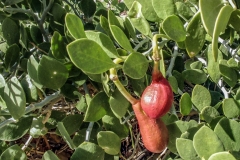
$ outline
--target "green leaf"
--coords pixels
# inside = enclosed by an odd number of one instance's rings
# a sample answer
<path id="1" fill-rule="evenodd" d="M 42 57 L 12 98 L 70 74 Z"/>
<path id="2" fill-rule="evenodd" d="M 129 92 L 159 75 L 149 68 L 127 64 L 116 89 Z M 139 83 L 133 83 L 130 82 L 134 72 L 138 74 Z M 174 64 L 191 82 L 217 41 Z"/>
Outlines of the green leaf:
<path id="1" fill-rule="evenodd" d="M 21 84 L 25 93 L 27 103 L 28 102 L 36 102 L 38 98 L 38 92 L 36 87 L 32 82 L 29 76 L 30 75 L 26 75 L 26 77 L 25 77 L 21 80 Z"/>
<path id="2" fill-rule="evenodd" d="M 64 126 L 69 135 L 71 135 L 77 131 L 79 129 L 83 122 L 83 116 L 79 114 L 74 114 L 76 115 L 70 115 L 66 117 L 62 120 Z M 57 131 L 56 131 L 57 133 L 59 132 Z"/>
<path id="3" fill-rule="evenodd" d="M 10 46 L 9 47 L 6 52 L 5 57 L 5 63 L 6 69 L 10 69 L 11 67 L 19 62 L 20 56 L 20 49 L 18 45 L 16 44 L 14 44 Z"/>
<path id="4" fill-rule="evenodd" d="M 173 40 L 177 42 L 180 42 L 185 41 L 186 37 L 186 33 L 187 34 L 181 21 L 177 16 L 173 15 L 171 16 L 169 16 L 163 21 L 162 26 L 163 29 L 167 36 L 168 36 Z"/>
<path id="5" fill-rule="evenodd" d="M 113 62 L 107 55 L 101 47 L 101 46 L 92 40 L 84 39 L 79 39 L 81 40 L 77 40 L 71 43 L 67 46 L 67 50 L 72 62 L 79 68 L 83 70 L 85 72 L 93 74 L 97 74 L 102 73 L 116 66 Z"/>
<path id="6" fill-rule="evenodd" d="M 196 61 L 192 63 L 191 62 L 190 67 L 192 69 L 202 69 L 202 62 L 198 61 Z"/>
<path id="7" fill-rule="evenodd" d="M 33 119 L 30 131 L 30 135 L 34 137 L 32 138 L 37 138 L 46 134 L 47 132 L 47 127 L 46 129 L 43 123 L 43 117 L 36 117 L 38 118 L 33 118 Z"/>
<path id="8" fill-rule="evenodd" d="M 214 130 L 214 131 L 219 138 L 222 142 L 224 146 L 225 150 L 234 151 L 238 151 L 239 153 L 240 147 L 240 133 L 239 135 L 240 129 L 240 125 L 237 121 L 226 118 L 222 118 L 217 124 Z"/>
<path id="9" fill-rule="evenodd" d="M 221 141 L 220 141 L 218 137 L 211 129 L 206 126 L 203 126 L 198 130 L 194 136 L 193 140 L 193 144 L 196 151 L 199 157 L 200 157 L 203 159 L 207 159 L 213 154 L 217 152 L 225 151 L 224 150 L 224 148 Z"/>
<path id="10" fill-rule="evenodd" d="M 211 102 L 211 96 L 209 90 L 204 87 L 200 85 L 196 85 L 193 89 L 192 95 L 192 99 L 191 99 L 193 104 L 195 105 L 197 109 L 201 112 L 204 107 L 209 106 L 210 106 Z"/>
<path id="11" fill-rule="evenodd" d="M 234 11 L 232 7 L 230 5 L 226 5 L 222 7 L 217 17 L 213 32 L 212 46 L 212 50 L 215 60 L 216 61 L 217 61 L 218 53 L 218 38 L 221 32 L 224 32 L 228 23 L 229 20 L 232 12 Z"/>
<path id="12" fill-rule="evenodd" d="M 64 140 L 72 150 L 76 148 L 76 146 L 74 145 L 72 140 L 65 127 L 64 126 L 63 122 L 58 122 L 57 125 L 58 130 L 60 131 L 61 135 Z"/>
<path id="13" fill-rule="evenodd" d="M 229 20 L 229 25 L 233 28 L 235 29 L 233 30 L 240 31 L 240 24 L 238 23 L 240 20 L 240 10 L 238 9 L 233 11 Z"/>
<path id="14" fill-rule="evenodd" d="M 181 16 L 187 19 L 189 19 L 194 16 L 194 12 L 191 7 L 191 6 L 188 5 L 188 2 L 177 2 L 175 3 L 176 7 L 176 10 L 179 16 Z"/>
<path id="15" fill-rule="evenodd" d="M 145 56 L 144 57 L 141 53 L 135 52 L 134 52 L 130 54 L 127 58 L 124 63 L 123 68 L 124 73 L 128 75 L 130 77 L 134 79 L 138 79 L 142 78 L 145 75 L 148 68 L 148 62 Z"/>
<path id="16" fill-rule="evenodd" d="M 119 56 L 117 51 L 114 45 L 112 40 L 107 36 L 104 34 L 100 32 L 87 31 L 86 32 L 85 31 L 87 38 L 98 43 L 110 58 L 118 58 Z"/>
<path id="17" fill-rule="evenodd" d="M 201 112 L 201 114 L 204 119 L 207 123 L 210 123 L 212 120 L 220 115 L 218 111 L 213 107 L 209 106 L 207 106 L 203 108 Z"/>
<path id="18" fill-rule="evenodd" d="M 2 33 L 4 38 L 7 42 L 8 45 L 11 45 L 15 43 L 18 44 L 19 42 L 20 35 L 19 31 L 19 27 L 13 20 L 9 18 L 5 18 L 2 23 Z M 10 26 L 12 27 L 9 27 Z"/>
<path id="19" fill-rule="evenodd" d="M 204 27 L 207 32 L 210 36 L 213 36 L 214 28 L 214 27 L 216 23 L 217 17 L 222 7 L 224 6 L 223 1 L 224 0 L 210 0 L 212 1 L 206 0 L 199 0 L 199 6 L 201 17 L 203 24 Z"/>
<path id="20" fill-rule="evenodd" d="M 139 2 L 135 1 L 134 1 L 131 8 L 129 10 L 128 15 L 130 19 L 131 22 L 135 28 L 143 34 L 146 35 L 150 35 L 151 33 L 149 24 L 145 18 L 143 17 L 142 12 L 142 6 Z"/>
<path id="21" fill-rule="evenodd" d="M 30 77 L 33 81 L 34 85 L 40 89 L 42 88 L 42 84 L 40 82 L 38 78 L 38 68 L 39 64 L 38 63 L 33 56 L 32 54 L 28 60 L 27 65 L 27 70 Z"/>
<path id="22" fill-rule="evenodd" d="M 118 19 L 115 15 L 111 10 L 108 10 L 108 18 L 109 26 L 114 25 L 118 27 L 123 31 L 123 28 L 120 23 Z"/>
<path id="23" fill-rule="evenodd" d="M 112 116 L 108 115 L 105 115 L 102 119 L 103 124 L 106 129 L 106 130 L 111 131 L 112 131 L 118 135 L 121 139 L 126 138 L 127 135 L 128 137 L 129 131 L 128 127 L 124 124 L 121 124 L 119 119 L 114 116 L 110 115 Z"/>
<path id="24" fill-rule="evenodd" d="M 5 141 L 14 141 L 19 139 L 25 135 L 27 133 L 31 126 L 32 122 L 32 117 L 28 117 L 24 118 L 21 118 L 17 123 L 13 123 L 6 125 L 5 126 L 0 128 L 0 140 Z"/>
<path id="25" fill-rule="evenodd" d="M 152 0 L 152 3 L 153 7 L 159 18 L 164 19 L 165 19 L 170 16 L 174 14 L 175 14 L 175 9 L 174 0 Z"/>
<path id="26" fill-rule="evenodd" d="M 206 50 L 205 54 L 207 55 L 207 71 L 212 80 L 216 83 L 218 82 L 221 77 L 220 69 L 219 64 L 220 60 L 224 59 L 223 58 L 222 54 L 218 49 L 218 58 L 216 62 L 214 58 L 212 55 L 212 45 L 210 44 Z"/>
<path id="27" fill-rule="evenodd" d="M 26 103 L 26 99 L 24 91 L 20 83 L 17 78 L 18 77 L 12 77 L 7 84 L 4 89 L 4 100 L 11 115 L 16 120 L 20 118 L 24 115 L 25 111 Z"/>
<path id="28" fill-rule="evenodd" d="M 178 84 L 177 80 L 174 76 L 170 76 L 169 75 L 168 80 L 174 93 L 177 94 L 178 92 Z"/>
<path id="29" fill-rule="evenodd" d="M 129 17 L 126 17 L 124 23 L 124 25 L 128 32 L 131 38 L 133 38 L 133 40 L 137 41 L 136 32 L 136 31 L 132 23 L 131 22 Z"/>
<path id="30" fill-rule="evenodd" d="M 196 158 L 197 154 L 193 146 L 193 141 L 188 139 L 178 138 L 177 138 L 176 142 L 176 146 L 179 154 L 181 158 L 186 159 L 190 159 L 188 160 Z"/>
<path id="31" fill-rule="evenodd" d="M 43 38 L 41 30 L 39 29 L 40 28 L 34 25 L 32 25 L 30 29 L 30 34 L 32 39 L 35 43 L 39 44 L 43 42 Z"/>
<path id="32" fill-rule="evenodd" d="M 234 118 L 239 116 L 240 112 L 240 108 L 239 108 L 237 103 L 236 102 L 233 98 L 226 98 L 228 99 L 224 99 L 223 102 L 222 106 L 223 110 L 225 116 L 229 118 Z"/>
<path id="33" fill-rule="evenodd" d="M 48 119 L 47 123 L 45 124 L 46 126 L 49 130 L 52 129 L 56 128 L 58 122 L 62 121 L 66 116 L 66 113 L 64 112 L 59 111 L 55 110 L 52 110 L 51 115 Z"/>
<path id="34" fill-rule="evenodd" d="M 114 38 L 118 43 L 121 47 L 131 52 L 133 51 L 132 47 L 129 40 L 125 34 L 118 26 L 114 25 L 110 25 L 110 30 Z"/>
<path id="35" fill-rule="evenodd" d="M 75 39 L 86 38 L 85 32 L 84 31 L 84 27 L 82 22 L 81 19 L 74 14 L 68 13 L 65 17 L 65 23 L 67 28 L 69 32 Z"/>
<path id="36" fill-rule="evenodd" d="M 24 0 L 6 0 L 5 3 L 6 6 L 16 4 L 22 2 Z"/>
<path id="37" fill-rule="evenodd" d="M 127 110 L 130 105 L 130 104 L 124 96 L 120 93 L 118 89 L 116 89 L 112 94 L 109 100 L 109 103 L 112 111 L 117 118 L 121 118 L 126 114 Z"/>
<path id="38" fill-rule="evenodd" d="M 181 97 L 179 104 L 180 106 L 180 111 L 182 115 L 188 115 L 190 112 L 192 108 L 192 104 L 190 95 L 188 93 L 184 93 Z"/>
<path id="39" fill-rule="evenodd" d="M 24 28 L 26 27 L 22 24 L 21 23 L 20 29 L 20 33 L 21 37 L 20 36 L 21 39 L 22 45 L 26 50 L 28 47 L 28 37 L 27 28 Z"/>
<path id="40" fill-rule="evenodd" d="M 94 12 L 95 14 L 96 8 L 96 3 L 92 0 L 81 0 L 80 2 L 81 10 L 84 14 L 84 16 L 89 17 L 93 16 Z"/>
<path id="41" fill-rule="evenodd" d="M 195 15 L 189 23 L 186 29 L 186 30 L 188 34 L 185 41 L 185 45 L 187 52 L 190 57 L 191 58 L 197 55 L 201 50 L 205 42 L 205 37 L 206 33 L 204 27 L 203 29 L 202 25 L 200 13 L 200 11 L 199 13 Z"/>
<path id="42" fill-rule="evenodd" d="M 59 158 L 50 150 L 49 150 L 45 152 L 42 158 L 42 160 L 59 160 Z"/>
<path id="43" fill-rule="evenodd" d="M 88 106 L 87 110 L 85 114 L 84 121 L 88 122 L 97 121 L 103 117 L 107 112 L 107 108 L 109 107 L 108 98 L 105 92 L 99 92 L 98 94 L 94 96 L 90 103 L 89 108 Z"/>
<path id="44" fill-rule="evenodd" d="M 204 83 L 207 79 L 207 76 L 204 71 L 203 71 L 199 69 L 187 69 L 189 70 L 185 70 L 182 72 L 182 76 L 188 81 L 195 84 L 200 84 Z"/>
<path id="45" fill-rule="evenodd" d="M 71 160 L 77 160 L 81 159 L 85 160 L 89 159 L 90 160 L 104 160 L 104 155 L 105 153 L 103 149 L 97 145 L 93 143 L 89 142 L 84 142 L 79 146 L 78 146 L 72 156 L 71 155 Z"/>
<path id="46" fill-rule="evenodd" d="M 64 59 L 67 54 L 66 49 L 63 38 L 60 34 L 59 32 L 55 31 L 53 34 L 52 38 L 51 39 L 51 48 L 53 56 L 57 59 Z"/>
<path id="47" fill-rule="evenodd" d="M 230 68 L 227 62 L 227 60 L 220 60 L 219 64 L 219 68 L 220 72 L 223 77 L 223 79 L 230 87 L 234 87 L 236 85 L 238 77 L 236 71 L 234 69 Z"/>
<path id="48" fill-rule="evenodd" d="M 12 146 L 5 150 L 0 157 L 1 160 L 10 160 L 8 159 L 15 160 L 27 160 L 27 157 L 23 150 L 16 144 Z"/>
<path id="49" fill-rule="evenodd" d="M 219 153 L 215 153 L 210 156 L 208 160 L 236 160 L 234 156 L 228 152 L 217 152 Z"/>
<path id="50" fill-rule="evenodd" d="M 113 132 L 109 131 L 99 131 L 97 135 L 97 139 L 99 146 L 103 148 L 105 152 L 111 155 L 115 155 L 119 153 L 120 152 L 121 142 L 120 138 Z"/>
<path id="51" fill-rule="evenodd" d="M 62 22 L 63 18 L 64 15 L 65 17 L 66 11 L 64 8 L 65 7 L 63 7 L 59 4 L 58 3 L 54 3 L 51 9 L 51 13 L 53 16 L 54 21 L 58 22 Z"/>
<path id="52" fill-rule="evenodd" d="M 44 55 L 41 59 L 38 68 L 38 78 L 41 84 L 42 84 L 48 88 L 55 89 L 61 88 L 65 83 L 67 79 L 69 74 L 67 68 L 60 62 L 55 59 L 52 58 Z"/>

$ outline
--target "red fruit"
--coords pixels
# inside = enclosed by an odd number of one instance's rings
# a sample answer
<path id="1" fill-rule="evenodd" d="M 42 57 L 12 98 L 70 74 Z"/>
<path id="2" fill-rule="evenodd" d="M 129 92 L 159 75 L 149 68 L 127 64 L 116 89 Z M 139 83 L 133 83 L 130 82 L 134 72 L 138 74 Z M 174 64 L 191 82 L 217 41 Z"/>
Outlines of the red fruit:
<path id="1" fill-rule="evenodd" d="M 173 101 L 173 93 L 171 87 L 169 83 L 163 76 L 160 71 L 154 71 L 152 75 L 152 82 L 144 91 L 141 98 L 141 106 L 144 112 L 151 118 L 158 118 L 166 114 L 170 109 L 172 105 Z"/>
<path id="2" fill-rule="evenodd" d="M 156 119 L 152 119 L 147 116 L 142 109 L 140 103 L 140 101 L 137 102 L 137 103 L 132 106 L 135 113 L 136 117 L 137 118 L 141 136 L 142 136 L 142 140 L 144 144 L 145 148 L 154 153 L 159 153 L 163 151 L 167 146 L 169 138 L 168 131 L 166 126 L 160 118 Z"/>

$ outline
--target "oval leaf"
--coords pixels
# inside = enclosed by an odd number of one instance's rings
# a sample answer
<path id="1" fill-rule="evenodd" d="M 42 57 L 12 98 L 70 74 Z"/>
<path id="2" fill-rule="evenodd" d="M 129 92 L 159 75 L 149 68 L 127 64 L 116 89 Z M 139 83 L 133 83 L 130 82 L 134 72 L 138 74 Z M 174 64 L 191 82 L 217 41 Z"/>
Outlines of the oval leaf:
<path id="1" fill-rule="evenodd" d="M 65 18 L 66 26 L 69 32 L 75 39 L 86 38 L 85 32 L 84 31 L 84 27 L 82 22 L 80 18 L 74 14 L 68 13 Z"/>
<path id="2" fill-rule="evenodd" d="M 181 42 L 185 40 L 186 38 L 186 32 L 183 25 L 181 21 L 177 16 L 173 15 L 168 17 L 163 21 L 162 26 L 162 27 L 167 36 L 168 36 L 173 40 L 177 42 Z"/>
<path id="3" fill-rule="evenodd" d="M 164 19 L 171 15 L 175 14 L 175 9 L 174 0 L 152 0 L 152 3 L 153 7 L 159 18 Z"/>
<path id="4" fill-rule="evenodd" d="M 49 150 L 45 152 L 42 158 L 44 159 L 42 160 L 59 160 L 59 158 L 50 150 Z"/>
<path id="5" fill-rule="evenodd" d="M 97 74 L 102 73 L 110 69 L 111 68 L 115 67 L 115 64 L 113 62 L 104 51 L 99 44 L 98 44 L 92 40 L 84 39 L 79 39 L 81 40 L 77 40 L 71 43 L 67 46 L 67 50 L 72 62 L 79 68 L 86 72 L 93 74 Z"/>
<path id="6" fill-rule="evenodd" d="M 14 145 L 6 149 L 2 154 L 0 158 L 2 160 L 10 160 L 8 159 L 16 160 L 14 159 L 21 160 L 27 160 L 27 157 L 23 150 L 16 144 L 17 145 Z"/>
<path id="7" fill-rule="evenodd" d="M 203 159 L 207 159 L 213 154 L 217 152 L 225 151 L 224 150 L 222 143 L 217 136 L 211 129 L 206 126 L 203 126 L 198 130 L 194 136 L 193 140 L 193 144 L 196 151 L 199 157 L 200 157 Z"/>
<path id="8" fill-rule="evenodd" d="M 51 48 L 53 56 L 58 59 L 64 59 L 65 57 L 66 54 L 67 56 L 66 50 L 65 43 L 64 45 L 63 37 L 56 31 L 55 31 L 51 39 Z"/>
<path id="9" fill-rule="evenodd" d="M 12 77 L 7 84 L 4 89 L 4 100 L 11 115 L 14 119 L 18 119 L 24 115 L 25 111 L 26 103 L 26 99 L 24 91 L 20 83 L 16 77 Z"/>
<path id="10" fill-rule="evenodd" d="M 10 69 L 13 65 L 17 64 L 20 58 L 20 49 L 18 45 L 16 44 L 14 44 L 10 46 L 9 47 L 6 52 L 5 57 L 5 65 L 7 69 Z"/>
<path id="11" fill-rule="evenodd" d="M 105 153 L 103 149 L 97 145 L 93 143 L 89 142 L 84 142 L 79 146 L 78 146 L 72 156 L 71 155 L 71 160 L 81 160 L 79 159 L 88 160 L 86 159 L 93 160 L 104 160 L 104 153 Z"/>
<path id="12" fill-rule="evenodd" d="M 38 78 L 40 82 L 40 83 L 49 88 L 53 89 L 57 89 L 62 87 L 66 81 L 68 77 L 69 74 L 67 68 L 60 62 L 55 59 L 52 58 L 44 55 L 40 61 L 38 68 Z"/>
<path id="13" fill-rule="evenodd" d="M 106 108 L 108 108 L 109 107 L 108 98 L 106 94 L 104 93 L 106 92 L 99 92 L 98 94 L 94 96 L 90 103 L 89 107 L 87 109 L 84 119 L 84 121 L 90 122 L 95 121 L 97 121 L 103 117 L 107 113 Z"/>
<path id="14" fill-rule="evenodd" d="M 120 152 L 121 142 L 120 138 L 113 132 L 109 131 L 99 131 L 97 135 L 97 139 L 99 146 L 103 148 L 105 152 L 111 155 L 115 155 L 119 153 Z"/>
<path id="15" fill-rule="evenodd" d="M 209 123 L 215 118 L 218 116 L 219 116 L 219 112 L 213 107 L 209 106 L 207 106 L 203 108 L 201 112 L 201 114 L 206 122 Z"/>
<path id="16" fill-rule="evenodd" d="M 184 115 L 188 115 L 190 112 L 192 108 L 192 104 L 190 95 L 188 93 L 184 93 L 181 97 L 179 104 L 180 106 L 180 112 Z"/>
<path id="17" fill-rule="evenodd" d="M 9 18 L 5 18 L 3 22 L 2 23 L 2 30 L 3 34 L 2 32 L 4 38 L 7 42 L 8 45 L 11 45 L 15 43 L 18 44 L 20 36 L 19 32 L 19 28 L 17 24 L 11 19 Z M 10 26 L 12 27 L 9 27 Z"/>
<path id="18" fill-rule="evenodd" d="M 145 75 L 148 68 L 148 62 L 146 58 L 146 57 L 141 54 L 137 52 L 132 52 L 134 53 L 131 53 L 125 61 L 123 66 L 123 70 L 125 74 L 126 74 L 130 77 L 134 79 L 139 79 L 143 77 Z"/>
<path id="19" fill-rule="evenodd" d="M 178 138 L 177 138 L 176 142 L 176 146 L 179 154 L 181 158 L 186 159 L 195 159 L 197 156 L 197 154 L 193 146 L 193 141 L 188 139 Z"/>
<path id="20" fill-rule="evenodd" d="M 202 111 L 203 108 L 207 106 L 210 106 L 211 102 L 211 96 L 209 91 L 204 87 L 200 85 L 196 85 L 193 90 L 192 95 L 192 99 L 191 99 L 193 104 L 194 104 L 199 111 Z"/>
<path id="21" fill-rule="evenodd" d="M 223 110 L 225 116 L 229 118 L 233 118 L 238 117 L 240 112 L 240 108 L 238 106 L 237 102 L 232 98 L 226 98 L 228 99 L 224 99 L 223 102 L 222 106 Z"/>
<path id="22" fill-rule="evenodd" d="M 234 156 L 228 152 L 217 152 L 219 153 L 215 153 L 210 156 L 208 160 L 236 160 Z"/>
<path id="23" fill-rule="evenodd" d="M 200 84 L 204 83 L 207 79 L 207 76 L 204 71 L 203 71 L 199 69 L 187 69 L 189 70 L 184 70 L 182 73 L 183 77 L 188 81 L 195 84 Z"/>

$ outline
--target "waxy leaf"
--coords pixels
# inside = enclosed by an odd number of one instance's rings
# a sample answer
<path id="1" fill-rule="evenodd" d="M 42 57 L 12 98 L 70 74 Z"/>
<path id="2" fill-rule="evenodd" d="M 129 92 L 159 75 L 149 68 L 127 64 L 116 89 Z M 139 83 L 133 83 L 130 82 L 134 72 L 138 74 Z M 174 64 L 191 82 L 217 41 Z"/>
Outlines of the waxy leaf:
<path id="1" fill-rule="evenodd" d="M 169 78 L 168 76 L 168 82 L 169 82 L 173 92 L 176 94 L 178 93 L 178 84 L 177 80 L 174 76 L 170 76 Z"/>
<path id="2" fill-rule="evenodd" d="M 237 121 L 226 118 L 222 118 L 217 124 L 214 130 L 214 131 L 222 142 L 224 146 L 225 150 L 232 151 L 239 151 L 240 149 L 240 133 L 239 135 L 240 129 L 240 125 Z"/>
<path id="3" fill-rule="evenodd" d="M 45 152 L 42 158 L 44 160 L 59 160 L 59 158 L 50 150 L 49 150 Z"/>
<path id="4" fill-rule="evenodd" d="M 159 18 L 164 19 L 165 19 L 171 15 L 175 14 L 175 9 L 174 0 L 152 0 L 152 3 L 153 7 Z"/>
<path id="5" fill-rule="evenodd" d="M 42 33 L 40 29 L 38 29 L 40 28 L 34 25 L 32 25 L 30 29 L 30 34 L 33 41 L 38 44 L 42 43 L 43 41 Z"/>
<path id="6" fill-rule="evenodd" d="M 239 116 L 240 112 L 240 108 L 238 106 L 237 102 L 232 98 L 227 98 L 229 99 L 224 99 L 223 102 L 222 106 L 223 110 L 225 116 L 229 118 L 234 118 Z"/>
<path id="7" fill-rule="evenodd" d="M 78 160 L 82 159 L 87 160 L 87 159 L 92 160 L 104 160 L 104 155 L 105 153 L 103 149 L 99 146 L 93 143 L 89 142 L 84 142 L 79 146 L 77 147 L 75 151 L 71 157 L 71 160 Z"/>
<path id="8" fill-rule="evenodd" d="M 32 138 L 39 138 L 37 137 L 42 136 L 46 134 L 47 132 L 47 127 L 46 129 L 43 123 L 43 117 L 36 117 L 38 118 L 33 118 L 33 119 L 30 131 L 30 135 L 34 137 Z"/>
<path id="9" fill-rule="evenodd" d="M 19 139 L 25 135 L 27 133 L 31 126 L 32 122 L 32 117 L 26 117 L 19 119 L 20 120 L 16 123 L 13 123 L 6 125 L 5 126 L 0 128 L 0 140 L 5 141 L 14 141 Z"/>
<path id="10" fill-rule="evenodd" d="M 134 1 L 131 8 L 130 9 L 128 13 L 128 15 L 130 19 L 130 20 L 135 28 L 143 34 L 145 35 L 149 35 L 150 33 L 150 28 L 149 24 L 145 18 L 143 16 L 141 10 L 142 10 L 142 6 L 139 2 L 135 1 Z M 148 2 L 149 4 L 149 1 Z"/>
<path id="11" fill-rule="evenodd" d="M 74 14 L 68 13 L 65 18 L 66 26 L 69 32 L 75 39 L 86 38 L 85 32 L 84 31 L 84 27 L 82 22 L 81 19 Z"/>
<path id="12" fill-rule="evenodd" d="M 218 49 L 218 57 L 216 62 L 214 58 L 212 55 L 212 45 L 210 44 L 206 50 L 205 54 L 207 55 L 207 63 L 208 61 L 207 70 L 209 75 L 214 82 L 217 83 L 221 77 L 220 69 L 219 64 L 220 60 L 224 59 L 223 58 L 222 54 Z"/>
<path id="13" fill-rule="evenodd" d="M 57 125 L 57 127 L 61 135 L 64 140 L 72 150 L 76 148 L 76 147 L 73 142 L 64 125 L 63 122 L 58 122 Z"/>
<path id="14" fill-rule="evenodd" d="M 209 128 L 206 126 L 204 126 L 198 130 L 194 136 L 193 140 L 193 144 L 196 151 L 199 157 L 200 157 L 203 159 L 207 159 L 213 154 L 217 152 L 225 151 L 222 143 L 219 139 L 217 135 Z"/>
<path id="15" fill-rule="evenodd" d="M 235 29 L 233 30 L 240 31 L 240 24 L 238 23 L 240 20 L 240 10 L 238 9 L 239 10 L 235 10 L 233 11 L 229 20 L 229 25 Z"/>
<path id="16" fill-rule="evenodd" d="M 203 24 L 204 27 L 207 32 L 210 36 L 213 36 L 214 29 L 216 22 L 217 17 L 221 9 L 224 5 L 222 0 L 199 0 L 199 6 L 201 17 Z"/>
<path id="17" fill-rule="evenodd" d="M 118 89 L 116 89 L 112 94 L 109 100 L 109 103 L 112 111 L 117 118 L 121 118 L 126 114 L 127 110 L 130 105 L 130 104 L 124 96 L 120 93 Z"/>
<path id="18" fill-rule="evenodd" d="M 67 79 L 69 74 L 67 68 L 60 62 L 55 59 L 52 58 L 44 55 L 41 60 L 38 67 L 38 78 L 40 82 L 40 83 L 49 88 L 54 89 L 58 89 L 62 87 L 65 83 Z"/>
<path id="19" fill-rule="evenodd" d="M 66 49 L 63 38 L 60 34 L 59 32 L 55 31 L 51 39 L 51 48 L 53 56 L 58 59 L 64 59 L 67 54 Z"/>
<path id="20" fill-rule="evenodd" d="M 102 119 L 103 124 L 107 131 L 112 131 L 118 135 L 121 139 L 126 138 L 124 137 L 128 136 L 129 132 L 129 130 L 127 126 L 128 125 L 122 124 L 121 124 L 118 118 L 117 118 L 113 115 L 109 116 L 111 115 L 105 115 Z"/>
<path id="21" fill-rule="evenodd" d="M 209 90 L 204 87 L 200 85 L 196 85 L 193 89 L 192 96 L 192 102 L 200 112 L 201 112 L 204 107 L 209 106 L 210 106 L 211 102 L 211 96 Z"/>
<path id="22" fill-rule="evenodd" d="M 190 95 L 188 93 L 184 93 L 181 97 L 179 104 L 180 106 L 180 110 L 181 114 L 186 115 L 188 115 L 190 112 L 192 108 L 192 104 Z"/>
<path id="23" fill-rule="evenodd" d="M 18 45 L 16 44 L 14 44 L 10 46 L 9 47 L 6 52 L 5 57 L 5 63 L 6 69 L 10 69 L 13 65 L 17 64 L 20 58 L 20 49 Z"/>
<path id="24" fill-rule="evenodd" d="M 128 75 L 130 77 L 134 79 L 139 79 L 143 77 L 145 75 L 148 68 L 148 63 L 149 63 L 145 56 L 144 56 L 140 53 L 136 52 L 132 52 L 127 58 L 124 63 L 123 68 L 124 73 Z"/>
<path id="25" fill-rule="evenodd" d="M 186 29 L 186 30 L 188 34 L 185 41 L 185 46 L 189 56 L 191 58 L 197 55 L 201 50 L 205 42 L 205 34 L 206 36 L 205 30 L 202 26 L 200 11 L 199 13 L 195 15 L 189 23 Z"/>
<path id="26" fill-rule="evenodd" d="M 193 146 L 193 141 L 188 139 L 178 138 L 177 138 L 176 142 L 176 146 L 179 154 L 181 158 L 186 159 L 195 159 L 197 156 L 197 154 Z"/>
<path id="27" fill-rule="evenodd" d="M 126 49 L 128 51 L 132 52 L 133 50 L 129 40 L 125 34 L 118 26 L 114 25 L 110 25 L 110 29 L 112 34 L 114 38 L 122 48 Z"/>
<path id="28" fill-rule="evenodd" d="M 200 84 L 204 83 L 207 79 L 207 76 L 204 71 L 203 71 L 199 69 L 189 69 L 187 70 L 186 70 L 182 72 L 182 76 L 188 81 L 195 84 Z"/>
<path id="29" fill-rule="evenodd" d="M 99 146 L 103 148 L 105 152 L 111 155 L 115 155 L 119 153 L 120 151 L 121 144 L 121 140 L 114 132 L 108 131 L 99 131 L 97 135 L 97 139 Z"/>
<path id="30" fill-rule="evenodd" d="M 181 21 L 177 16 L 173 15 L 168 17 L 163 21 L 162 26 L 162 27 L 167 36 L 168 36 L 173 40 L 177 42 L 181 42 L 185 40 L 186 38 L 186 32 L 183 25 Z"/>
<path id="31" fill-rule="evenodd" d="M 119 21 L 115 15 L 111 10 L 108 10 L 108 18 L 109 26 L 114 25 L 118 27 L 123 31 L 123 27 L 121 25 Z"/>
<path id="32" fill-rule="evenodd" d="M 24 115 L 25 111 L 26 103 L 26 99 L 24 91 L 20 83 L 17 78 L 18 77 L 12 77 L 8 82 L 4 89 L 4 100 L 11 115 L 16 120 L 20 118 Z"/>
<path id="33" fill-rule="evenodd" d="M 80 39 L 75 41 L 71 43 L 67 46 L 67 50 L 72 62 L 79 68 L 83 70 L 85 72 L 93 74 L 97 74 L 102 73 L 116 66 L 113 62 L 104 51 L 99 44 L 92 40 L 87 39 L 83 38 L 85 39 Z"/>
<path id="34" fill-rule="evenodd" d="M 117 51 L 114 45 L 112 40 L 107 36 L 104 34 L 100 32 L 87 31 L 85 32 L 87 37 L 87 38 L 94 41 L 98 43 L 110 58 L 118 58 L 119 56 Z"/>
<path id="35" fill-rule="evenodd" d="M 84 119 L 84 121 L 88 122 L 97 121 L 103 117 L 107 112 L 107 108 L 109 107 L 108 98 L 105 92 L 99 92 L 98 94 L 94 96 L 90 103 L 89 107 L 87 109 Z"/>
<path id="36" fill-rule="evenodd" d="M 26 77 L 21 80 L 21 84 L 25 93 L 27 103 L 28 102 L 32 102 L 37 101 L 38 97 L 37 89 L 35 85 L 32 82 L 29 76 L 30 75 L 26 75 Z"/>
<path id="37" fill-rule="evenodd" d="M 35 59 L 33 55 L 32 54 L 28 60 L 27 65 L 27 70 L 30 77 L 33 81 L 33 82 L 37 88 L 38 87 L 40 89 L 42 88 L 42 84 L 40 82 L 38 78 L 38 68 L 39 64 L 38 63 Z"/>
<path id="38" fill-rule="evenodd" d="M 15 43 L 18 44 L 19 42 L 20 35 L 19 32 L 19 28 L 17 24 L 13 20 L 9 18 L 5 18 L 3 22 L 2 23 L 2 33 L 4 38 L 7 42 L 8 45 L 11 45 Z M 9 27 L 10 26 L 12 27 Z"/>
<path id="39" fill-rule="evenodd" d="M 81 10 L 84 14 L 84 16 L 89 17 L 93 16 L 94 12 L 95 14 L 96 9 L 96 5 L 95 1 L 91 0 L 81 0 L 80 2 Z"/>
<path id="40" fill-rule="evenodd" d="M 230 17 L 232 12 L 233 12 L 233 8 L 229 5 L 224 5 L 226 6 L 222 7 L 217 17 L 213 32 L 212 46 L 212 50 L 215 60 L 216 61 L 217 61 L 218 53 L 218 38 L 221 32 L 224 32 L 228 23 Z"/>
<path id="41" fill-rule="evenodd" d="M 10 160 L 8 159 L 15 160 L 27 160 L 27 157 L 23 150 L 16 144 L 8 148 L 1 154 L 0 159 L 3 160 Z"/>
<path id="42" fill-rule="evenodd" d="M 224 151 L 226 152 L 221 152 L 215 153 L 210 156 L 208 160 L 236 160 L 234 156 L 228 152 Z"/>

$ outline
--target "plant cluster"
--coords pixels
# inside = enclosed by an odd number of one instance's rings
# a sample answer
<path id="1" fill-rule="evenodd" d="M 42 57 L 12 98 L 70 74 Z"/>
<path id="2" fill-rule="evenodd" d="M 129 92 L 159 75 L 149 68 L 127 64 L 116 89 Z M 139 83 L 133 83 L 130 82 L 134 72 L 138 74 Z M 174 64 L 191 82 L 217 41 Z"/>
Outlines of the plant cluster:
<path id="1" fill-rule="evenodd" d="M 62 138 L 72 152 L 70 159 L 108 160 L 119 159 L 141 159 L 140 153 L 149 153 L 143 159 L 164 159 L 171 160 L 175 159 L 192 160 L 236 160 L 240 159 L 240 126 L 239 122 L 240 108 L 240 58 L 239 43 L 240 19 L 239 0 L 128 0 L 122 1 L 110 0 L 3 0 L 0 3 L 0 125 L 0 160 L 15 159 L 26 160 L 32 153 L 37 151 L 36 139 L 44 139 L 47 146 L 41 158 L 45 160 L 59 160 L 59 155 L 56 148 L 50 146 L 46 137 L 50 135 Z M 122 151 L 125 146 L 128 150 Z"/>

